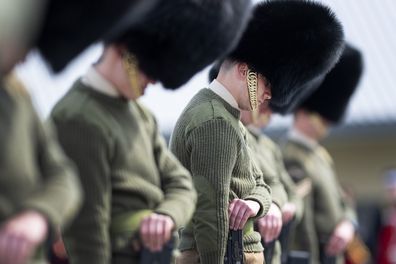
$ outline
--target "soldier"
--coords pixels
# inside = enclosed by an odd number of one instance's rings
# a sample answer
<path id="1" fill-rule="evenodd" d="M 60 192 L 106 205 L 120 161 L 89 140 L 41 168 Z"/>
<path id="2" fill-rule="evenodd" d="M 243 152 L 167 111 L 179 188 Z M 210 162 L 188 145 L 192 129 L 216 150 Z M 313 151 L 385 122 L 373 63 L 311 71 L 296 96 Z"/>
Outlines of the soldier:
<path id="1" fill-rule="evenodd" d="M 377 221 L 381 223 L 376 225 L 382 225 L 379 227 L 375 226 L 374 229 L 371 225 L 367 228 L 371 233 L 375 233 L 376 236 L 370 236 L 370 243 L 372 240 L 375 244 L 375 250 L 379 253 L 376 259 L 377 263 L 386 264 L 390 264 L 394 262 L 396 258 L 395 250 L 396 246 L 396 168 L 392 168 L 386 170 L 383 176 L 384 178 L 384 186 L 386 197 L 386 203 L 383 209 L 383 221 Z M 367 209 L 365 212 L 366 217 L 372 217 L 373 213 L 369 211 Z M 370 231 L 375 230 L 376 232 Z M 369 214 L 366 212 L 370 212 Z"/>
<path id="2" fill-rule="evenodd" d="M 78 211 L 81 194 L 80 186 L 73 167 L 65 157 L 48 129 L 44 128 L 34 110 L 29 97 L 22 85 L 14 76 L 9 74 L 1 83 L 0 92 L 0 114 L 1 118 L 0 133 L 1 146 L 0 163 L 0 263 L 5 264 L 45 263 L 46 253 L 48 249 L 46 245 L 53 239 L 59 227 L 63 227 Z"/>
<path id="3" fill-rule="evenodd" d="M 82 210 L 67 232 L 64 233 L 64 240 L 72 264 L 87 263 L 136 263 L 144 258 L 144 251 L 158 252 L 167 246 L 172 232 L 182 226 L 190 219 L 195 207 L 196 193 L 193 187 L 190 175 L 167 148 L 152 114 L 143 106 L 135 100 L 143 94 L 147 84 L 158 80 L 167 87 L 176 88 L 185 82 L 195 73 L 231 47 L 235 37 L 239 36 L 251 10 L 249 3 L 243 0 L 233 1 L 211 1 L 181 0 L 179 1 L 162 1 L 157 9 L 137 26 L 129 29 L 122 34 L 108 40 L 101 58 L 82 79 L 77 81 L 72 88 L 55 107 L 51 115 L 59 134 L 59 139 L 66 152 L 77 165 L 86 196 Z M 142 245 L 136 246 L 134 242 L 137 236 Z"/>
<path id="4" fill-rule="evenodd" d="M 0 133 L 2 150 L 0 156 L 0 264 L 45 263 L 50 244 L 57 236 L 58 230 L 66 225 L 78 211 L 81 198 L 81 187 L 73 167 L 63 154 L 49 127 L 43 126 L 33 107 L 27 92 L 12 72 L 14 67 L 36 43 L 34 40 L 41 31 L 41 37 L 45 37 L 45 45 L 57 50 L 51 54 L 50 59 L 60 60 L 65 64 L 89 44 L 103 35 L 116 21 L 123 17 L 131 19 L 143 15 L 154 0 L 144 1 L 135 1 L 125 0 L 115 5 L 112 1 L 105 0 L 100 3 L 112 8 L 91 8 L 91 3 L 82 0 L 72 4 L 68 1 L 51 1 L 51 6 L 68 5 L 70 8 L 45 8 L 44 1 L 39 0 L 26 2 L 18 0 L 6 2 L 2 7 L 5 15 L 0 17 Z M 94 14 L 100 16 L 101 24 L 90 30 L 89 35 L 71 26 L 72 36 L 65 34 L 64 27 L 70 26 L 71 16 L 77 12 L 81 15 Z M 41 29 L 41 17 L 49 17 L 53 19 L 44 23 L 44 28 L 50 28 L 52 33 L 56 32 L 62 35 L 48 37 L 48 32 Z M 83 22 L 79 20 L 78 27 L 95 24 L 91 16 Z M 65 45 L 60 51 L 56 41 L 60 41 Z M 117 27 L 125 26 L 125 19 Z M 71 37 L 79 40 L 72 44 Z M 77 45 L 80 49 L 75 51 Z"/>
<path id="5" fill-rule="evenodd" d="M 279 148 L 269 137 L 262 133 L 261 129 L 268 125 L 272 112 L 269 108 L 264 105 L 260 105 L 258 110 L 254 111 L 241 111 L 241 120 L 249 132 L 247 135 L 249 145 L 253 151 L 256 162 L 263 174 L 264 180 L 270 187 L 272 192 L 272 202 L 269 210 L 265 216 L 258 219 L 256 223 L 259 232 L 262 237 L 266 254 L 265 257 L 268 260 L 272 259 L 273 264 L 281 263 L 281 245 L 278 240 L 275 244 L 274 242 L 280 234 L 283 225 L 288 223 L 295 218 L 300 218 L 303 209 L 301 200 L 298 196 L 295 189 L 295 185 L 285 169 L 282 156 Z M 217 63 L 210 69 L 209 76 L 210 83 L 217 77 L 221 63 Z M 289 237 L 285 234 L 285 241 Z"/>
<path id="6" fill-rule="evenodd" d="M 281 263 L 281 253 L 288 253 L 286 252 L 281 252 L 281 244 L 277 239 L 281 233 L 281 228 L 295 218 L 299 219 L 302 214 L 303 207 L 301 199 L 297 195 L 296 187 L 286 170 L 283 163 L 283 159 L 279 148 L 269 137 L 262 133 L 261 129 L 268 125 L 272 111 L 268 108 L 260 107 L 258 113 L 254 114 L 249 112 L 243 111 L 241 115 L 241 120 L 247 128 L 249 132 L 248 141 L 254 152 L 254 156 L 263 174 L 265 182 L 268 183 L 272 190 L 272 203 L 268 214 L 260 218 L 256 221 L 258 230 L 264 242 L 264 246 L 267 260 L 274 264 Z"/>
<path id="7" fill-rule="evenodd" d="M 263 181 L 262 174 L 252 160 L 250 151 L 246 143 L 246 131 L 239 120 L 240 110 L 254 110 L 261 104 L 267 104 L 270 98 L 272 106 L 280 111 L 287 111 L 293 98 L 299 97 L 308 82 L 316 82 L 321 75 L 329 70 L 338 59 L 343 43 L 342 28 L 329 9 L 318 4 L 306 1 L 272 1 L 258 4 L 254 9 L 253 16 L 237 47 L 229 54 L 221 65 L 218 77 L 209 85 L 209 89 L 203 89 L 192 99 L 183 112 L 177 123 L 171 139 L 171 149 L 186 168 L 190 169 L 198 195 L 197 208 L 192 220 L 182 231 L 180 248 L 182 252 L 178 263 L 223 263 L 225 255 L 229 230 L 243 230 L 244 255 L 247 263 L 263 263 L 263 257 L 259 234 L 253 230 L 253 220 L 267 213 L 271 204 L 270 188 Z"/>
<path id="8" fill-rule="evenodd" d="M 305 207 L 303 219 L 296 229 L 294 248 L 310 251 L 311 255 L 311 263 L 325 263 L 327 256 L 338 256 L 337 263 L 342 263 L 343 253 L 354 234 L 356 220 L 354 212 L 343 199 L 339 184 L 337 180 L 332 159 L 327 152 L 318 142 L 325 137 L 330 126 L 340 122 L 350 98 L 358 83 L 362 70 L 362 59 L 360 53 L 354 48 L 347 46 L 339 62 L 327 76 L 317 91 L 299 105 L 294 114 L 294 120 L 293 127 L 283 147 L 285 163 L 296 183 L 303 179 L 310 179 L 312 190 L 305 200 Z"/>

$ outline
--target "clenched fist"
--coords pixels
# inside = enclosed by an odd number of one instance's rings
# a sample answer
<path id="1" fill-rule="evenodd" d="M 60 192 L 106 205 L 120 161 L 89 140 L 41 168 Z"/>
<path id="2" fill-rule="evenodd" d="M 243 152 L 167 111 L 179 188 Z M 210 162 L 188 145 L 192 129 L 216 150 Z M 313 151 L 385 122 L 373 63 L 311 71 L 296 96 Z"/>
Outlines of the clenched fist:
<path id="1" fill-rule="evenodd" d="M 326 247 L 326 253 L 330 256 L 334 256 L 338 255 L 344 251 L 349 243 L 351 242 L 354 236 L 355 230 L 355 229 L 352 223 L 348 220 L 344 220 L 338 224 L 334 230 Z"/>
<path id="2" fill-rule="evenodd" d="M 40 213 L 33 211 L 25 211 L 6 221 L 0 230 L 0 264 L 24 264 L 28 262 L 30 258 L 34 253 L 36 249 L 46 238 L 48 231 L 48 225 L 46 219 Z"/>
<path id="3" fill-rule="evenodd" d="M 153 213 L 143 219 L 140 226 L 140 237 L 144 246 L 148 248 L 150 251 L 155 252 L 161 251 L 163 246 L 170 240 L 172 232 L 174 227 L 174 223 L 171 217 L 165 215 Z"/>
<path id="4" fill-rule="evenodd" d="M 283 223 L 287 223 L 294 218 L 295 215 L 297 210 L 296 205 L 292 203 L 288 202 L 282 207 L 282 219 Z"/>
<path id="5" fill-rule="evenodd" d="M 279 208 L 276 204 L 272 203 L 270 208 L 267 214 L 259 219 L 257 221 L 259 232 L 266 243 L 268 243 L 274 240 L 279 236 L 282 226 L 282 213 Z"/>
<path id="6" fill-rule="evenodd" d="M 243 229 L 248 219 L 248 218 L 256 216 L 260 208 L 260 205 L 256 202 L 252 200 L 233 199 L 231 202 L 228 209 L 229 213 L 229 219 L 230 229 L 236 230 Z"/>

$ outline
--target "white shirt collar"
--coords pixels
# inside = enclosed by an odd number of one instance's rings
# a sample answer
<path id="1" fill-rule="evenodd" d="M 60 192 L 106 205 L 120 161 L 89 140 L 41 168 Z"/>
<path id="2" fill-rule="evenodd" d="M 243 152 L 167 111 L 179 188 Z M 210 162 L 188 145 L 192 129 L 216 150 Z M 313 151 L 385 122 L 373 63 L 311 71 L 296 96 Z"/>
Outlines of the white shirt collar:
<path id="1" fill-rule="evenodd" d="M 120 95 L 119 93 L 112 83 L 111 83 L 107 80 L 92 66 L 91 66 L 87 72 L 82 78 L 82 82 L 86 85 L 90 87 L 99 92 L 112 97 L 119 97 Z"/>
<path id="2" fill-rule="evenodd" d="M 293 128 L 289 131 L 288 135 L 289 139 L 291 139 L 304 145 L 312 149 L 315 149 L 318 145 L 319 144 L 315 141 L 311 139 L 296 129 L 294 128 Z"/>
<path id="3" fill-rule="evenodd" d="M 260 135 L 262 133 L 261 129 L 257 127 L 252 124 L 250 124 L 245 127 L 251 132 L 256 135 Z"/>
<path id="4" fill-rule="evenodd" d="M 232 95 L 220 82 L 215 79 L 210 83 L 209 88 L 211 90 L 219 96 L 229 104 L 233 107 L 239 110 L 238 104 L 234 97 Z"/>

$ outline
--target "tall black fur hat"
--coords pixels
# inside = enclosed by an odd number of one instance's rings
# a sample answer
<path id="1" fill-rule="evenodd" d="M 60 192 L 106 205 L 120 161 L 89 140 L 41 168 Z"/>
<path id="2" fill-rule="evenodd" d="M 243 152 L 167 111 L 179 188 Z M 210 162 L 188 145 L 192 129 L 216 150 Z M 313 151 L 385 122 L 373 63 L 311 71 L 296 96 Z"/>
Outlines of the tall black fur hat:
<path id="1" fill-rule="evenodd" d="M 301 104 L 299 108 L 303 108 L 311 111 L 316 112 L 329 121 L 336 123 L 340 122 L 345 112 L 350 99 L 357 86 L 363 70 L 363 61 L 361 53 L 356 49 L 349 45 L 347 45 L 339 61 L 336 65 L 326 76 L 323 82 L 315 92 L 311 95 Z"/>
<path id="2" fill-rule="evenodd" d="M 141 69 L 151 79 L 160 81 L 167 88 L 174 89 L 185 83 L 196 73 L 217 59 L 225 56 L 237 43 L 251 15 L 251 2 L 246 0 L 166 0 L 160 2 L 158 7 L 124 35 L 107 42 L 125 43 L 129 51 L 137 57 Z"/>
<path id="3" fill-rule="evenodd" d="M 220 70 L 221 65 L 223 61 L 216 61 L 212 66 L 209 71 L 208 76 L 209 83 L 213 81 L 215 79 L 216 79 Z"/>
<path id="4" fill-rule="evenodd" d="M 324 74 L 328 72 L 338 60 L 344 45 L 344 38 L 342 26 L 333 13 L 329 8 L 319 3 L 305 0 L 281 0 L 277 1 L 268 1 L 258 4 L 253 11 L 253 16 L 237 47 L 229 56 L 231 60 L 248 63 L 249 67 L 266 77 L 272 86 L 272 97 L 270 105 L 274 112 L 284 113 L 288 112 L 296 101 L 313 87 L 312 83 L 319 83 L 323 78 Z"/>
<path id="5" fill-rule="evenodd" d="M 154 8 L 159 0 L 98 0 L 94 1 L 88 0 L 50 0 L 48 4 L 46 14 L 43 20 L 42 30 L 38 37 L 36 45 L 44 58 L 55 72 L 59 72 L 76 56 L 92 43 L 99 40 L 106 35 L 122 32 L 138 21 Z"/>

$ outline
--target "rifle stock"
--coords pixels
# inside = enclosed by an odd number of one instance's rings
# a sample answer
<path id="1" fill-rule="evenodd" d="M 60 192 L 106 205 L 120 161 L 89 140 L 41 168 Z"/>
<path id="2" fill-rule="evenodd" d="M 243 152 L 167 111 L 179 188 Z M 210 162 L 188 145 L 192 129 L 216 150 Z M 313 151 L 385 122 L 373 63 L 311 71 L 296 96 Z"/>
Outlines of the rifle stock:
<path id="1" fill-rule="evenodd" d="M 264 253 L 265 263 L 267 264 L 271 264 L 272 262 L 274 251 L 276 239 L 272 241 L 265 244 L 263 240 L 262 241 L 263 244 L 265 249 Z"/>
<path id="2" fill-rule="evenodd" d="M 141 252 L 140 259 L 140 264 L 170 264 L 172 261 L 173 253 L 175 246 L 175 239 L 174 237 L 164 245 L 162 250 L 158 252 L 152 252 L 146 248 L 143 248 Z"/>
<path id="3" fill-rule="evenodd" d="M 243 264 L 244 257 L 243 252 L 243 234 L 242 230 L 229 230 L 226 252 L 224 259 L 224 264 Z"/>
<path id="4" fill-rule="evenodd" d="M 288 260 L 289 242 L 289 238 L 294 222 L 294 220 L 292 220 L 287 223 L 283 225 L 281 232 L 278 239 L 280 241 L 281 251 L 281 262 L 282 264 L 286 264 Z"/>
<path id="5" fill-rule="evenodd" d="M 326 244 L 325 243 L 321 243 L 320 248 L 320 260 L 321 264 L 336 264 L 336 257 L 334 256 L 328 256 L 325 252 L 325 248 Z"/>

